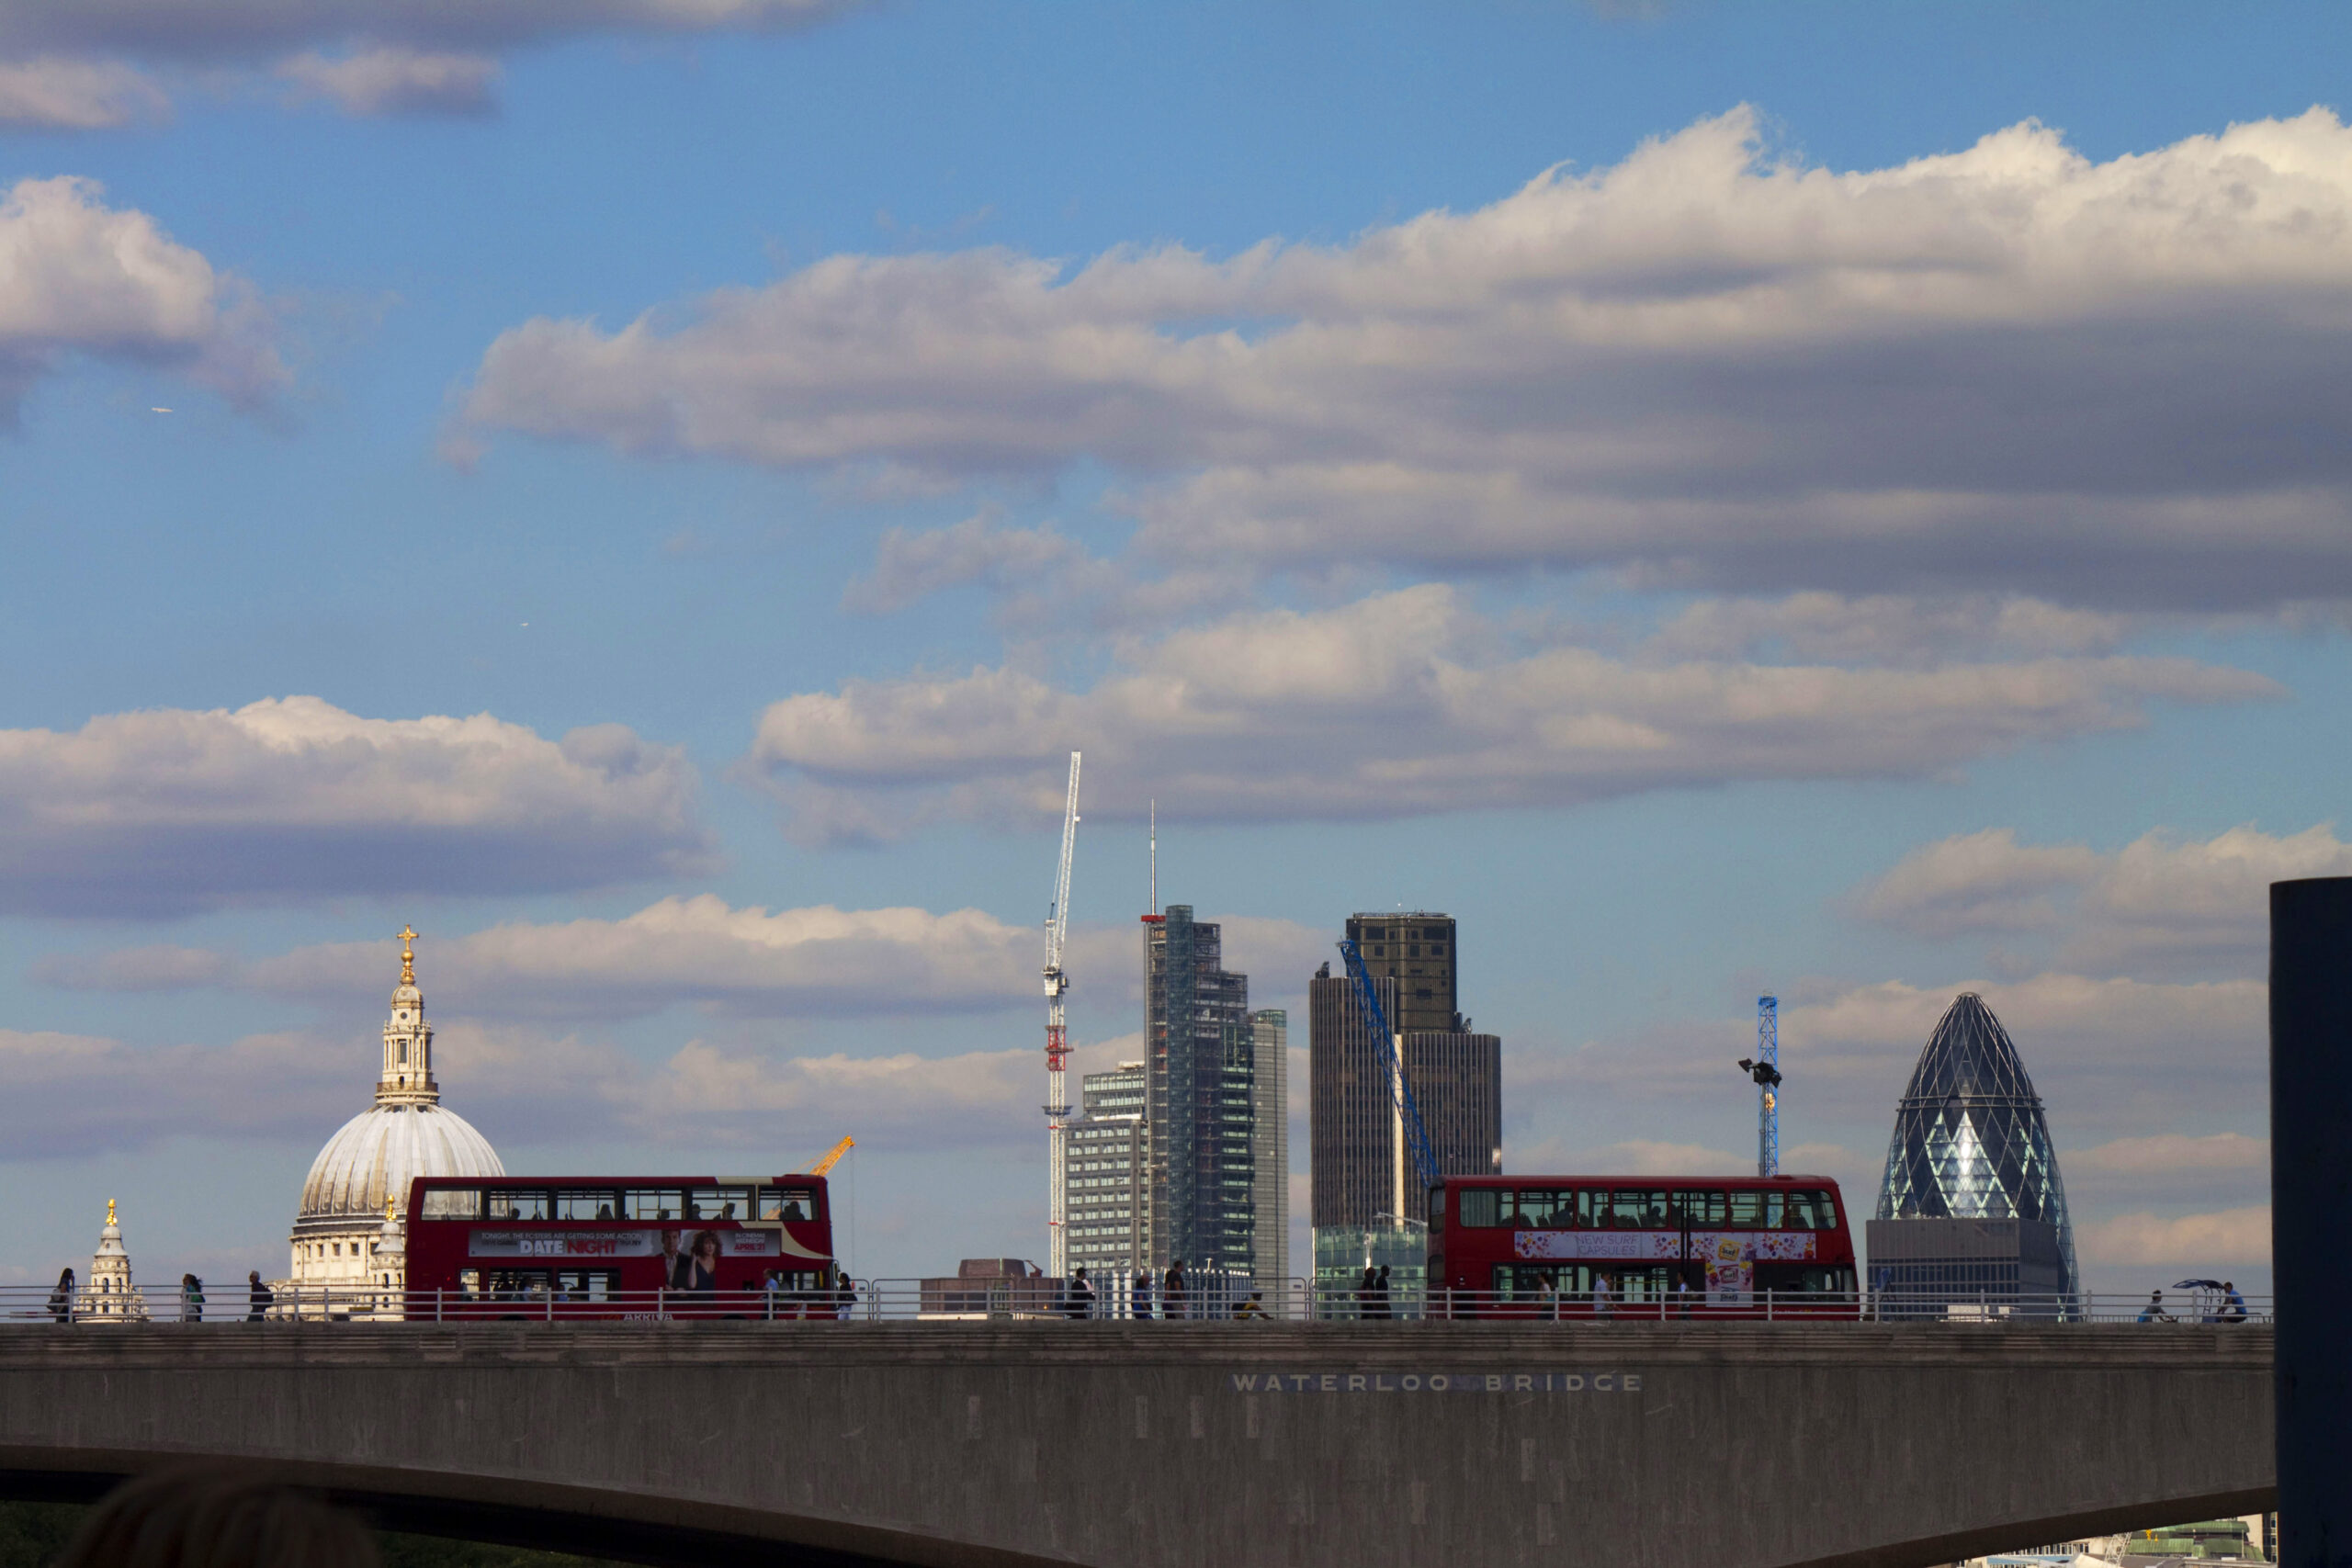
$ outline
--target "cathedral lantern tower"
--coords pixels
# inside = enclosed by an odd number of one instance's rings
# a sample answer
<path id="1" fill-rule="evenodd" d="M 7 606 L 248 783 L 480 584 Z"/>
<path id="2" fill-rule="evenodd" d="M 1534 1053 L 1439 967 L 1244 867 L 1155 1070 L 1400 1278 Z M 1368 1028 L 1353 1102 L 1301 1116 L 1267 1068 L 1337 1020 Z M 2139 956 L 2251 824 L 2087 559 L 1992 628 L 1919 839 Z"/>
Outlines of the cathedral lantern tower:
<path id="1" fill-rule="evenodd" d="M 439 1091 L 431 1071 L 432 1028 L 425 1021 L 422 992 L 415 983 L 413 942 L 418 933 L 405 925 L 400 936 L 402 942 L 401 980 L 391 998 L 391 1009 L 383 1030 L 383 1062 L 376 1095 L 377 1102 L 438 1103 Z"/>

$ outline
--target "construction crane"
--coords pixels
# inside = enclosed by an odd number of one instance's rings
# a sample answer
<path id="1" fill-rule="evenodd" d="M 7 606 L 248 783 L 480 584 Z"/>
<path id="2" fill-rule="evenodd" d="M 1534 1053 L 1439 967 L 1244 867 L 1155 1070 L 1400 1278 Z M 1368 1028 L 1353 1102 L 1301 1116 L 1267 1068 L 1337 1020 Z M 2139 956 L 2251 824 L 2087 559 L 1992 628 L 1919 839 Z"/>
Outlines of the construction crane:
<path id="1" fill-rule="evenodd" d="M 1046 1049 L 1048 1091 L 1044 1111 L 1047 1124 L 1049 1199 L 1048 1273 L 1057 1278 L 1067 1275 L 1066 1169 L 1065 1123 L 1069 1114 L 1066 1090 L 1067 1043 L 1064 996 L 1069 985 L 1062 965 L 1078 807 L 1081 754 L 1074 750 L 1070 760 L 1065 815 L 1055 893 L 1046 923 L 1046 959 L 1043 975 L 1047 1010 Z"/>
<path id="2" fill-rule="evenodd" d="M 1756 1058 L 1740 1058 L 1737 1064 L 1753 1080 L 1759 1089 L 1758 1177 L 1777 1176 L 1780 1160 L 1779 1091 L 1783 1080 L 1778 1066 L 1777 998 L 1768 994 L 1758 998 L 1758 1050 Z"/>
<path id="3" fill-rule="evenodd" d="M 808 1174 L 819 1177 L 826 1176 L 843 1156 L 855 1146 L 854 1137 L 844 1136 L 811 1168 Z"/>
<path id="4" fill-rule="evenodd" d="M 1441 1173 L 1401 1064 L 1401 1038 L 1392 1032 L 1356 942 L 1350 938 L 1339 943 L 1347 973 L 1355 987 L 1369 1031 L 1377 1041 L 1391 1084 L 1399 1137 L 1424 1192 L 1436 1184 Z M 1400 1223 L 1405 1217 L 1401 1191 L 1396 1214 Z"/>

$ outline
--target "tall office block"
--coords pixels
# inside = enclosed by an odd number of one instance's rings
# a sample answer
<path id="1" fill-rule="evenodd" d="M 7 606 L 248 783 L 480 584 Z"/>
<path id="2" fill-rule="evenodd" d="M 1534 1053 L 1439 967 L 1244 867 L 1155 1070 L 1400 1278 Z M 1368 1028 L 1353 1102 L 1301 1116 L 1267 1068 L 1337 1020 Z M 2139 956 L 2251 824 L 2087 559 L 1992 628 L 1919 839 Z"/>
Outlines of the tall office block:
<path id="1" fill-rule="evenodd" d="M 1347 922 L 1391 1022 L 1401 1033 L 1400 1061 L 1442 1175 L 1490 1174 L 1500 1170 L 1500 1038 L 1475 1032 L 1456 1009 L 1455 923 L 1448 915 L 1415 914 L 1358 914 Z M 1351 981 L 1326 964 L 1309 985 L 1312 1224 L 1317 1230 L 1426 1219 L 1426 1195 L 1410 1166 L 1385 1058 Z"/>
<path id="2" fill-rule="evenodd" d="M 1181 1258 L 1190 1270 L 1249 1272 L 1256 1256 L 1253 1080 L 1256 1056 L 1246 976 L 1222 970 L 1220 928 L 1194 920 L 1190 906 L 1170 905 L 1159 915 L 1144 917 L 1151 1249 L 1157 1267 Z"/>
<path id="3" fill-rule="evenodd" d="M 2011 1039 L 1978 995 L 1958 996 L 1926 1044 L 1899 1105 L 1876 1214 L 1867 1227 L 1869 1268 L 1877 1287 L 1921 1301 L 2041 1298 L 2049 1307 L 2080 1287 L 2064 1187 L 2043 1107 Z"/>
<path id="4" fill-rule="evenodd" d="M 1290 1272 L 1288 1243 L 1287 1066 L 1287 1012 L 1271 1008 L 1250 1014 L 1254 1061 L 1251 1092 L 1253 1129 L 1253 1276 L 1262 1282 L 1288 1279 Z"/>
<path id="5" fill-rule="evenodd" d="M 1422 911 L 1391 913 L 1358 913 L 1346 921 L 1347 937 L 1358 943 L 1368 974 L 1376 980 L 1385 978 L 1396 982 L 1394 1003 L 1383 997 L 1391 1027 L 1397 1032 L 1466 1032 L 1469 1026 L 1457 1011 L 1456 923 L 1451 916 Z"/>
<path id="6" fill-rule="evenodd" d="M 1108 1283 L 1149 1265 L 1152 1256 L 1149 1236 L 1148 1193 L 1149 1145 L 1146 1114 L 1148 1089 L 1144 1062 L 1121 1063 L 1114 1070 L 1082 1077 L 1081 1114 L 1067 1123 L 1064 1209 L 1068 1229 L 1066 1253 L 1072 1271 L 1083 1265 L 1092 1279 Z"/>

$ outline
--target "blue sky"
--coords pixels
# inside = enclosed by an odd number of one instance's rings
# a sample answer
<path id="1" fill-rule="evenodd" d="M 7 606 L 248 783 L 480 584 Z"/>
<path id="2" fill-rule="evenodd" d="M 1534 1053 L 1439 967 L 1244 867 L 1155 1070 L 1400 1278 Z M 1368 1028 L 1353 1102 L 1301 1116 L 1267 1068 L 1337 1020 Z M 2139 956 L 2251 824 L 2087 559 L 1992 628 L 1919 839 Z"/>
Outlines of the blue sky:
<path id="1" fill-rule="evenodd" d="M 855 1133 L 860 1271 L 904 1275 L 1044 1247 L 1034 972 L 1065 754 L 1088 750 L 1072 1023 L 1092 1066 L 1136 1032 L 1144 802 L 1160 800 L 1163 896 L 1220 918 L 1261 1005 L 1293 1005 L 1351 909 L 1428 906 L 1462 919 L 1466 1008 L 1505 1037 L 1510 1168 L 1735 1167 L 1753 1140 L 1739 1055 L 1760 988 L 1784 996 L 1789 1143 L 1867 1201 L 1909 1061 L 1954 991 L 1984 988 L 2042 1082 L 2097 1282 L 2266 1266 L 2260 886 L 2272 876 L 2340 874 L 2351 554 L 2342 372 L 2352 212 L 2342 8 L 2114 6 L 863 6 L 613 0 L 594 33 L 535 0 L 445 13 L 403 0 L 224 4 L 193 28 L 148 2 L 0 5 L 0 1082 L 14 1078 L 0 1260 L 27 1280 L 87 1255 L 104 1198 L 119 1197 L 142 1274 L 279 1269 L 302 1169 L 366 1092 L 400 924 L 413 920 L 448 1098 L 518 1168 L 786 1168 Z"/>

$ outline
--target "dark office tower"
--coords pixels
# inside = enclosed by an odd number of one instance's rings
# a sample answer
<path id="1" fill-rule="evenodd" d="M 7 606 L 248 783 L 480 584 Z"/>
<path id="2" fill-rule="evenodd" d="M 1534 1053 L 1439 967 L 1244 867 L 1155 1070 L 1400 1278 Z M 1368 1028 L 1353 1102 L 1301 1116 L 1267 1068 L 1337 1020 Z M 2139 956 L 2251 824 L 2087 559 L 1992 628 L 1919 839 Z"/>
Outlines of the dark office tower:
<path id="1" fill-rule="evenodd" d="M 1374 979 L 1390 978 L 1397 982 L 1397 997 L 1388 1022 L 1400 1033 L 1419 1031 L 1464 1032 L 1468 1027 L 1457 1013 L 1455 920 L 1443 914 L 1416 911 L 1408 913 L 1358 913 L 1346 921 L 1347 936 L 1358 943 L 1367 971 Z"/>
<path id="2" fill-rule="evenodd" d="M 2041 1102 L 2009 1036 L 1977 995 L 1962 993 L 1943 1016 L 1923 1051 L 1899 1105 L 1876 1214 L 1868 1226 L 1868 1260 L 1875 1284 L 1902 1297 L 1973 1302 L 2041 1297 L 2042 1310 L 2080 1288 L 2063 1183 Z"/>
<path id="3" fill-rule="evenodd" d="M 1256 1051 L 1246 976 L 1223 971 L 1219 927 L 1193 920 L 1191 907 L 1172 904 L 1159 917 L 1144 917 L 1151 1180 L 1150 1240 L 1157 1267 L 1181 1257 L 1189 1270 L 1251 1270 L 1255 1244 L 1253 1099 Z"/>
<path id="4" fill-rule="evenodd" d="M 1401 1033 L 1401 1062 L 1441 1175 L 1491 1174 L 1500 1169 L 1500 1038 L 1475 1032 L 1455 1010 L 1454 921 L 1445 915 L 1358 914 L 1346 926 L 1364 953 L 1385 1011 Z M 1386 1061 L 1351 980 L 1327 964 L 1309 984 L 1311 1223 L 1317 1232 L 1370 1227 L 1383 1215 L 1424 1220 L 1427 1201 L 1404 1143 Z"/>

